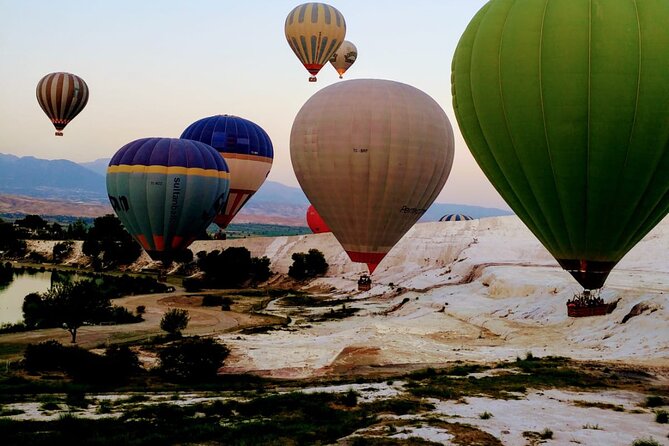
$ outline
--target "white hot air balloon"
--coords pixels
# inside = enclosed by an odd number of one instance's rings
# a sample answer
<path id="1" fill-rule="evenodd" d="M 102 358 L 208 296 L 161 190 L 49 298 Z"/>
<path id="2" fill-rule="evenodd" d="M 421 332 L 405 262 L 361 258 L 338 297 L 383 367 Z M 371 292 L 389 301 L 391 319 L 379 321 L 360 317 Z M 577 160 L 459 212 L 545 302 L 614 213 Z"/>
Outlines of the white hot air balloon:
<path id="1" fill-rule="evenodd" d="M 291 131 L 290 148 L 293 167 L 302 189 L 353 261 L 366 263 L 371 273 L 390 250 L 424 213 L 441 191 L 451 170 L 454 154 L 454 142 L 451 124 L 443 110 L 430 96 L 411 86 L 393 81 L 364 79 L 345 81 L 325 88 L 313 95 L 297 114 Z"/>

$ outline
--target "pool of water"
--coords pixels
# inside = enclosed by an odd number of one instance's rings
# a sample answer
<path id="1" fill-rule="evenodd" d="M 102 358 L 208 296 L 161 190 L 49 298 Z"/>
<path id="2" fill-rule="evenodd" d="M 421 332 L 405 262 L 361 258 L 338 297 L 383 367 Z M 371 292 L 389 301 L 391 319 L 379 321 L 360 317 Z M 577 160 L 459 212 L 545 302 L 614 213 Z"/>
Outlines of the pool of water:
<path id="1" fill-rule="evenodd" d="M 51 285 L 51 272 L 38 272 L 30 274 L 28 273 L 15 274 L 13 281 L 6 285 L 0 285 L 0 324 L 21 322 L 23 319 L 22 308 L 24 297 L 28 294 L 35 292 L 41 293 L 47 291 Z"/>

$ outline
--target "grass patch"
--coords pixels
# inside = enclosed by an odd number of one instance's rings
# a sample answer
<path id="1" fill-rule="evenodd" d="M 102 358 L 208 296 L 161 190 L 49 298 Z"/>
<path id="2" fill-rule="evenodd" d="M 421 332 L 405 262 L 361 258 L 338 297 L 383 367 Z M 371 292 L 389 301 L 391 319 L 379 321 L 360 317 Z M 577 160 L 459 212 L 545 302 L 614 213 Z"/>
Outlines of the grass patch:
<path id="1" fill-rule="evenodd" d="M 377 422 L 377 413 L 388 413 L 400 415 L 428 410 L 433 406 L 410 399 L 395 399 L 359 404 L 357 392 L 338 394 L 323 393 L 307 394 L 296 392 L 287 394 L 263 395 L 243 401 L 228 399 L 183 406 L 166 403 L 127 408 L 118 419 L 106 418 L 94 420 L 80 418 L 67 414 L 54 421 L 2 422 L 0 429 L 8 433 L 5 444 L 25 444 L 36 445 L 69 444 L 124 445 L 131 446 L 145 444 L 196 444 L 213 442 L 217 444 L 329 444 L 358 430 Z M 100 404 L 102 414 L 111 410 L 111 403 Z"/>
<path id="2" fill-rule="evenodd" d="M 623 406 L 619 405 L 609 404 L 611 403 L 593 402 L 580 400 L 576 400 L 572 402 L 575 406 L 589 408 L 598 408 L 606 410 L 612 410 L 618 412 L 624 412 L 625 410 Z"/>
<path id="3" fill-rule="evenodd" d="M 604 386 L 601 377 L 571 367 L 567 358 L 546 357 L 541 359 L 535 358 L 507 363 L 508 373 L 500 373 L 496 375 L 477 378 L 469 375 L 465 380 L 459 377 L 463 375 L 484 370 L 483 366 L 470 365 L 437 371 L 430 369 L 408 375 L 408 382 L 407 387 L 413 395 L 423 397 L 434 397 L 444 399 L 458 399 L 465 396 L 480 395 L 506 399 L 516 398 L 513 393 L 526 393 L 528 388 L 536 389 L 555 388 L 598 388 Z"/>
<path id="4" fill-rule="evenodd" d="M 593 425 L 589 423 L 586 424 L 582 426 L 582 429 L 597 430 L 604 430 L 597 424 Z"/>
<path id="5" fill-rule="evenodd" d="M 480 414 L 479 413 L 479 418 L 482 419 L 489 419 L 493 417 L 493 416 L 490 412 L 486 411 Z"/>
<path id="6" fill-rule="evenodd" d="M 633 443 L 632 442 L 632 446 L 661 446 L 661 444 L 656 440 L 651 437 L 647 437 L 649 438 L 643 438 L 635 439 Z"/>

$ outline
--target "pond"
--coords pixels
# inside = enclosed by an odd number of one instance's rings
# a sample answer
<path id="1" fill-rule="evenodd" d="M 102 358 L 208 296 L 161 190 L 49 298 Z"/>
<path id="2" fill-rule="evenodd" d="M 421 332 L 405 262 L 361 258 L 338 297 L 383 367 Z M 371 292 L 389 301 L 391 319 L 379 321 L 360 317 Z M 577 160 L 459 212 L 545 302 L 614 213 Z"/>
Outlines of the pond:
<path id="1" fill-rule="evenodd" d="M 14 273 L 13 281 L 8 284 L 0 285 L 0 324 L 15 323 L 22 322 L 23 318 L 22 309 L 23 301 L 26 295 L 35 292 L 42 293 L 48 290 L 51 286 L 52 272 L 47 271 L 43 272 L 36 272 L 30 273 L 26 272 Z M 71 280 L 77 280 L 78 276 L 70 274 Z M 68 276 L 60 273 L 60 281 Z"/>

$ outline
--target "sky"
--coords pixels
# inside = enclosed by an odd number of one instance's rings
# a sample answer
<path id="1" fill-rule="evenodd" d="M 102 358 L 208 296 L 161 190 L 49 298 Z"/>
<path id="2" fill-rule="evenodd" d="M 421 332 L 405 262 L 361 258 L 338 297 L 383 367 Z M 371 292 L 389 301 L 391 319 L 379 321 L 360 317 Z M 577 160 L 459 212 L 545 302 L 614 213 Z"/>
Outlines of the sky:
<path id="1" fill-rule="evenodd" d="M 290 162 L 289 139 L 292 123 L 301 106 L 317 91 L 340 80 L 329 64 L 322 69 L 315 84 L 307 82 L 309 76 L 287 44 L 284 34 L 284 18 L 300 1 L 272 0 L 163 0 L 159 1 L 119 0 L 0 0 L 0 153 L 82 162 L 111 157 L 120 147 L 136 139 L 146 137 L 178 137 L 189 124 L 201 118 L 217 114 L 231 114 L 249 119 L 265 129 L 274 143 L 275 159 L 268 179 L 299 187 Z M 346 39 L 357 45 L 359 57 L 344 79 L 376 78 L 388 79 L 412 85 L 433 97 L 445 110 L 454 129 L 456 145 L 452 172 L 437 202 L 509 208 L 479 169 L 461 136 L 453 113 L 450 81 L 452 56 L 463 31 L 485 0 L 419 0 L 400 2 L 373 0 L 329 0 L 330 4 L 343 13 L 347 24 Z M 55 71 L 67 71 L 81 76 L 91 89 L 88 105 L 66 128 L 64 137 L 54 137 L 54 129 L 36 102 L 35 87 L 42 76 Z"/>

